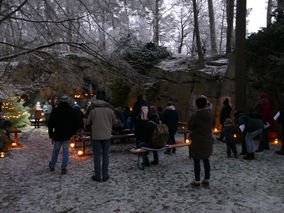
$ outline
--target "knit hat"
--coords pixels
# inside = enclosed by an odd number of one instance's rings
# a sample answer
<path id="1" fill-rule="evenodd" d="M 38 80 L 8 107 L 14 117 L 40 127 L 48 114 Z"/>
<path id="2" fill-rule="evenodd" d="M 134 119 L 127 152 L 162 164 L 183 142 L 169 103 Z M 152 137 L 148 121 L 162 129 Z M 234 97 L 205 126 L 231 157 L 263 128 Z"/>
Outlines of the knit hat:
<path id="1" fill-rule="evenodd" d="M 106 95 L 104 90 L 98 90 L 96 97 L 97 99 L 104 100 L 106 99 Z"/>
<path id="2" fill-rule="evenodd" d="M 232 124 L 233 122 L 231 118 L 226 118 L 225 123 L 224 121 L 225 126 L 227 124 Z"/>
<path id="3" fill-rule="evenodd" d="M 60 102 L 63 102 L 68 103 L 69 101 L 69 100 L 68 96 L 62 96 L 60 100 Z"/>

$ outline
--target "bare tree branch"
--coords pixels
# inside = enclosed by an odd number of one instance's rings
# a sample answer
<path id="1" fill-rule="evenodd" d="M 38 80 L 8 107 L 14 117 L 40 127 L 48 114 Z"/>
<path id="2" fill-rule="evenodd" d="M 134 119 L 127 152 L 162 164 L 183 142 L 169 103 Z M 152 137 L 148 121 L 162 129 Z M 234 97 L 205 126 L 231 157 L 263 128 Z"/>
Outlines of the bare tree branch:
<path id="1" fill-rule="evenodd" d="M 0 26 L 1 24 L 1 23 L 8 19 L 14 14 L 18 11 L 26 4 L 28 0 L 24 0 L 22 3 L 22 4 L 19 5 L 16 9 L 12 11 L 8 14 L 3 17 L 0 21 Z"/>
<path id="2" fill-rule="evenodd" d="M 52 43 L 36 47 L 36 48 L 31 49 L 27 49 L 24 51 L 10 55 L 4 56 L 5 57 L 0 57 L 0 61 L 4 61 L 6 60 L 15 58 L 19 56 L 27 54 L 38 51 L 39 50 L 51 47 L 56 45 L 60 45 L 64 44 L 65 45 L 69 45 L 78 46 L 83 45 L 83 43 L 67 42 L 55 42 L 53 43 Z M 13 46 L 11 43 L 10 46 Z M 19 46 L 18 48 L 20 48 Z"/>
<path id="3" fill-rule="evenodd" d="M 31 20 L 23 18 L 13 17 L 9 17 L 12 19 L 24 21 L 34 23 L 51 23 L 58 24 L 71 21 L 75 21 L 83 18 L 86 16 L 80 16 L 82 17 L 74 18 L 70 18 L 69 20 L 69 18 L 65 20 L 56 21 L 48 20 L 40 20 L 42 21 Z"/>

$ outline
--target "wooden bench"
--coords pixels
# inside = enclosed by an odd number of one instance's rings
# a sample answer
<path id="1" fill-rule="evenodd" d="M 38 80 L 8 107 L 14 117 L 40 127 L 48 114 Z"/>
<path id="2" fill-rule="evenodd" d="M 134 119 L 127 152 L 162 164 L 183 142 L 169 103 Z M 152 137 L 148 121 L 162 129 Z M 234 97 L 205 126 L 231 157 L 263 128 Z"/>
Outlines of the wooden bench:
<path id="1" fill-rule="evenodd" d="M 86 142 L 88 141 L 92 141 L 91 136 L 91 132 L 85 131 L 79 131 L 81 132 L 77 132 L 76 135 L 73 136 L 71 140 L 71 143 L 73 143 L 75 148 L 77 147 L 77 145 L 76 141 L 79 140 L 81 144 L 81 149 L 79 153 L 78 151 L 78 155 L 82 156 L 85 155 L 86 146 Z M 130 140 L 131 138 L 135 138 L 135 134 L 133 133 L 127 133 L 129 134 L 116 135 L 112 135 L 111 138 L 111 142 L 112 144 L 114 140 Z"/>
<path id="2" fill-rule="evenodd" d="M 173 148 L 179 147 L 190 146 L 190 145 L 189 141 L 188 143 L 178 143 L 170 145 L 166 145 L 163 147 L 158 149 L 146 147 L 136 148 L 132 148 L 130 151 L 131 153 L 139 155 L 138 156 L 138 169 L 145 170 L 145 167 L 146 157 L 149 152 L 157 151 L 161 151 Z M 142 167 L 140 164 L 140 159 L 142 156 Z"/>

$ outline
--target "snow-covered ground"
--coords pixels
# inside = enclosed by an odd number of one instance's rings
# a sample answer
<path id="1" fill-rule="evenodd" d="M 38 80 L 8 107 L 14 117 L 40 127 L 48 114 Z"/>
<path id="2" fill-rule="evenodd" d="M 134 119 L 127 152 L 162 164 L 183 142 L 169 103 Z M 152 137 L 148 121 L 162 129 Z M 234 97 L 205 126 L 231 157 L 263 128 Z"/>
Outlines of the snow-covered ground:
<path id="1" fill-rule="evenodd" d="M 193 160 L 188 158 L 188 149 L 184 147 L 178 148 L 177 154 L 169 156 L 160 153 L 160 165 L 147 167 L 145 173 L 137 168 L 137 157 L 128 151 L 134 145 L 130 144 L 112 145 L 110 157 L 110 173 L 111 179 L 107 182 L 100 183 L 92 181 L 93 163 L 92 154 L 81 158 L 75 155 L 75 151 L 71 151 L 67 176 L 60 173 L 61 154 L 55 172 L 50 172 L 48 167 L 52 146 L 48 138 L 46 128 L 35 129 L 27 128 L 20 136 L 19 141 L 22 147 L 12 150 L 9 156 L 0 160 L 0 212 L 10 213 L 19 212 L 100 212 L 143 212 L 147 213 L 154 212 L 189 212 L 208 213 L 223 212 L 228 213 L 232 212 L 239 213 L 279 213 L 284 211 L 284 157 L 273 153 L 280 148 L 271 144 L 271 150 L 256 154 L 256 161 L 246 161 L 241 158 L 235 159 L 226 157 L 224 144 L 219 142 L 214 145 L 214 152 L 211 158 L 211 175 L 210 188 L 191 189 L 190 184 L 193 178 Z"/>

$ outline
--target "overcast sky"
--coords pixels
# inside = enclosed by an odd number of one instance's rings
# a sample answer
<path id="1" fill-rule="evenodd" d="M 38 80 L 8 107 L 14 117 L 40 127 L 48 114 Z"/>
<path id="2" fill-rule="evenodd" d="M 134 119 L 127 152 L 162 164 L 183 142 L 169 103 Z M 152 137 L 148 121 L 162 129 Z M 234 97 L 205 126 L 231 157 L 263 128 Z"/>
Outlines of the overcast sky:
<path id="1" fill-rule="evenodd" d="M 247 29 L 249 33 L 256 32 L 262 27 L 265 27 L 266 25 L 266 14 L 267 0 L 247 0 L 247 9 L 252 8 L 252 11 L 251 11 L 249 16 L 248 17 L 249 22 L 247 28 Z"/>

